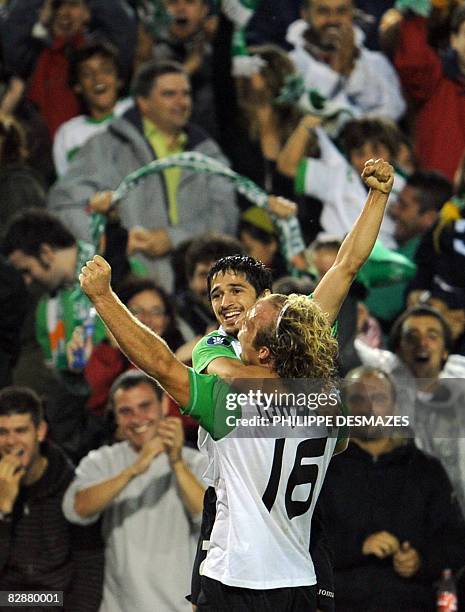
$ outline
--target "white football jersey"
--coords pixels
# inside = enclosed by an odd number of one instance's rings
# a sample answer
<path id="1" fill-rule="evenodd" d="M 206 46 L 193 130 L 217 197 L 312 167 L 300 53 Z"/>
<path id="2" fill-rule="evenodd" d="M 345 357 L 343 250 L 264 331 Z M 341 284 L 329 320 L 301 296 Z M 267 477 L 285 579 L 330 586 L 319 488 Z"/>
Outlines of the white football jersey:
<path id="1" fill-rule="evenodd" d="M 203 574 L 227 585 L 255 589 L 266 589 L 312 585 L 316 583 L 316 576 L 309 551 L 311 518 L 325 475 L 337 441 L 336 437 L 329 438 L 326 429 L 308 428 L 303 438 L 238 438 L 232 434 L 214 443 L 215 448 L 217 512 Z"/>

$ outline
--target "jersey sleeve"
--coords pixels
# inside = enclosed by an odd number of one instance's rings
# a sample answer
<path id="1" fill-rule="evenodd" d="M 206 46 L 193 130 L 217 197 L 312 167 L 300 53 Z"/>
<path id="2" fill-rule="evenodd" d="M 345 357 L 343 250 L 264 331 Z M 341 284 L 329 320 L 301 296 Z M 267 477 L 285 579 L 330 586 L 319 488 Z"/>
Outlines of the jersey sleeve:
<path id="1" fill-rule="evenodd" d="M 190 400 L 188 405 L 180 408 L 181 412 L 190 416 L 194 419 L 216 440 L 223 438 L 235 428 L 235 419 L 241 416 L 240 409 L 235 402 L 228 402 L 232 393 L 230 386 L 220 378 L 214 375 L 199 374 L 189 367 Z"/>
<path id="2" fill-rule="evenodd" d="M 213 360 L 222 357 L 237 359 L 238 358 L 233 348 L 231 339 L 227 336 L 222 335 L 216 331 L 202 338 L 193 349 L 192 358 L 193 369 L 199 373 L 203 372 Z"/>

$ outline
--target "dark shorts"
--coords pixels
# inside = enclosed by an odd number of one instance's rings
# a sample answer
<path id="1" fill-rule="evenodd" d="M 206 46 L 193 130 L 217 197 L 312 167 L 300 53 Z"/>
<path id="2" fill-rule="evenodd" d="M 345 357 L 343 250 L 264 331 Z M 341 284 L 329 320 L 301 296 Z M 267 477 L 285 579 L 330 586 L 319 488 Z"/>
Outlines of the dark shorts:
<path id="1" fill-rule="evenodd" d="M 202 575 L 201 580 L 201 590 L 197 603 L 199 612 L 316 612 L 316 586 L 291 587 L 263 590 L 248 589 L 228 586 Z"/>
<path id="2" fill-rule="evenodd" d="M 191 593 L 190 600 L 193 604 L 197 603 L 201 589 L 201 584 L 200 567 L 203 561 L 206 559 L 209 541 L 216 515 L 216 493 L 214 487 L 208 487 L 205 492 L 204 497 L 203 513 L 200 534 L 193 568 L 191 584 Z"/>

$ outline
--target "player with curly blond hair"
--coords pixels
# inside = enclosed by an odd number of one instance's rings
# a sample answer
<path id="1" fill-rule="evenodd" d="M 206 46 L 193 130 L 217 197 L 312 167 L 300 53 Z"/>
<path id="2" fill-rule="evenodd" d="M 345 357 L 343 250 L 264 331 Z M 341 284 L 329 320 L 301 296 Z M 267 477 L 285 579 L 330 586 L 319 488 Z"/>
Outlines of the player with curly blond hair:
<path id="1" fill-rule="evenodd" d="M 202 592 L 198 602 L 198 611 L 232 612 L 272 610 L 289 611 L 316 611 L 315 571 L 309 552 L 310 524 L 313 510 L 337 441 L 325 427 L 306 426 L 278 437 L 267 431 L 266 421 L 257 436 L 247 432 L 248 416 L 258 405 L 247 395 L 226 384 L 216 375 L 198 373 L 178 361 L 162 339 L 142 325 L 119 301 L 110 286 L 111 268 L 103 258 L 97 256 L 82 269 L 81 284 L 122 349 L 137 366 L 159 381 L 168 393 L 209 432 L 214 441 L 215 483 L 218 510 L 202 575 Z M 366 165 L 362 176 L 370 189 L 364 209 L 342 245 L 335 262 L 314 291 L 313 298 L 271 296 L 260 299 L 243 316 L 238 337 L 242 350 L 241 358 L 251 368 L 252 376 L 272 385 L 282 375 L 314 376 L 317 371 L 325 381 L 331 379 L 334 367 L 335 345 L 330 329 L 353 280 L 370 253 L 377 236 L 393 181 L 393 168 L 381 160 L 370 160 Z M 229 302 L 245 290 L 245 278 L 226 269 L 217 271 L 210 284 L 211 304 L 220 311 L 226 325 L 237 324 L 239 306 L 230 307 Z M 252 390 L 260 390 L 255 379 Z"/>

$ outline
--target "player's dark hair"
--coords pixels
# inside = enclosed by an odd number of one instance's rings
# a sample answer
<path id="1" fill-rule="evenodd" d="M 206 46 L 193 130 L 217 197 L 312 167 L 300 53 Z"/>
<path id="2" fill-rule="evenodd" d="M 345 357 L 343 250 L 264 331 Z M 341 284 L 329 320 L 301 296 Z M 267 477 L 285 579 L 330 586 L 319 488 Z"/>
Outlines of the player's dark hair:
<path id="1" fill-rule="evenodd" d="M 63 224 L 55 217 L 43 209 L 35 208 L 31 208 L 19 213 L 13 217 L 7 228 L 2 247 L 2 253 L 7 256 L 16 250 L 19 249 L 27 255 L 39 258 L 41 246 L 47 244 L 54 248 L 61 249 L 70 247 L 76 244 L 75 238 Z"/>
<path id="2" fill-rule="evenodd" d="M 148 97 L 158 78 L 167 74 L 180 74 L 189 77 L 181 64 L 177 62 L 168 60 L 164 61 L 149 60 L 148 62 L 143 63 L 134 76 L 131 86 L 131 92 L 134 97 L 141 97 L 146 98 Z"/>
<path id="3" fill-rule="evenodd" d="M 113 62 L 117 76 L 122 79 L 122 67 L 119 58 L 119 53 L 116 47 L 107 41 L 103 40 L 93 40 L 78 48 L 73 51 L 70 58 L 70 62 L 69 83 L 71 88 L 79 84 L 79 72 L 81 64 L 93 57 L 98 55 Z"/>
<path id="4" fill-rule="evenodd" d="M 38 395 L 31 388 L 16 386 L 11 386 L 0 389 L 0 416 L 9 416 L 21 414 L 30 414 L 36 429 L 44 418 L 44 413 L 42 401 Z"/>
<path id="5" fill-rule="evenodd" d="M 237 274 L 242 274 L 246 279 L 248 283 L 254 287 L 257 297 L 263 294 L 266 289 L 271 290 L 272 284 L 272 278 L 271 271 L 261 262 L 249 256 L 232 255 L 232 256 L 224 257 L 216 262 L 211 268 L 207 280 L 208 292 L 210 295 L 212 280 L 217 274 L 231 272 Z"/>
<path id="6" fill-rule="evenodd" d="M 193 277 L 196 267 L 200 263 L 206 263 L 215 262 L 225 257 L 233 255 L 245 255 L 245 250 L 242 244 L 236 239 L 227 235 L 215 233 L 207 233 L 193 240 L 189 246 L 185 254 L 185 267 L 187 278 L 190 279 Z"/>
<path id="7" fill-rule="evenodd" d="M 439 172 L 431 171 L 422 171 L 415 171 L 407 180 L 407 185 L 419 191 L 419 196 L 417 199 L 420 213 L 424 213 L 431 210 L 439 212 L 445 202 L 449 200 L 453 192 L 452 184 L 448 179 Z"/>
<path id="8" fill-rule="evenodd" d="M 390 347 L 392 351 L 397 352 L 402 336 L 404 322 L 411 317 L 433 317 L 439 321 L 442 329 L 445 348 L 449 352 L 453 346 L 453 339 L 450 327 L 441 313 L 432 307 L 427 305 L 418 305 L 408 309 L 397 318 L 393 325 L 389 338 Z"/>
<path id="9" fill-rule="evenodd" d="M 121 389 L 125 391 L 136 387 L 142 384 L 146 384 L 152 388 L 159 401 L 162 401 L 163 394 L 163 390 L 156 380 L 155 380 L 139 370 L 128 370 L 116 378 L 111 387 L 109 392 L 108 407 L 113 410 L 114 408 L 114 398 L 117 391 Z"/>

